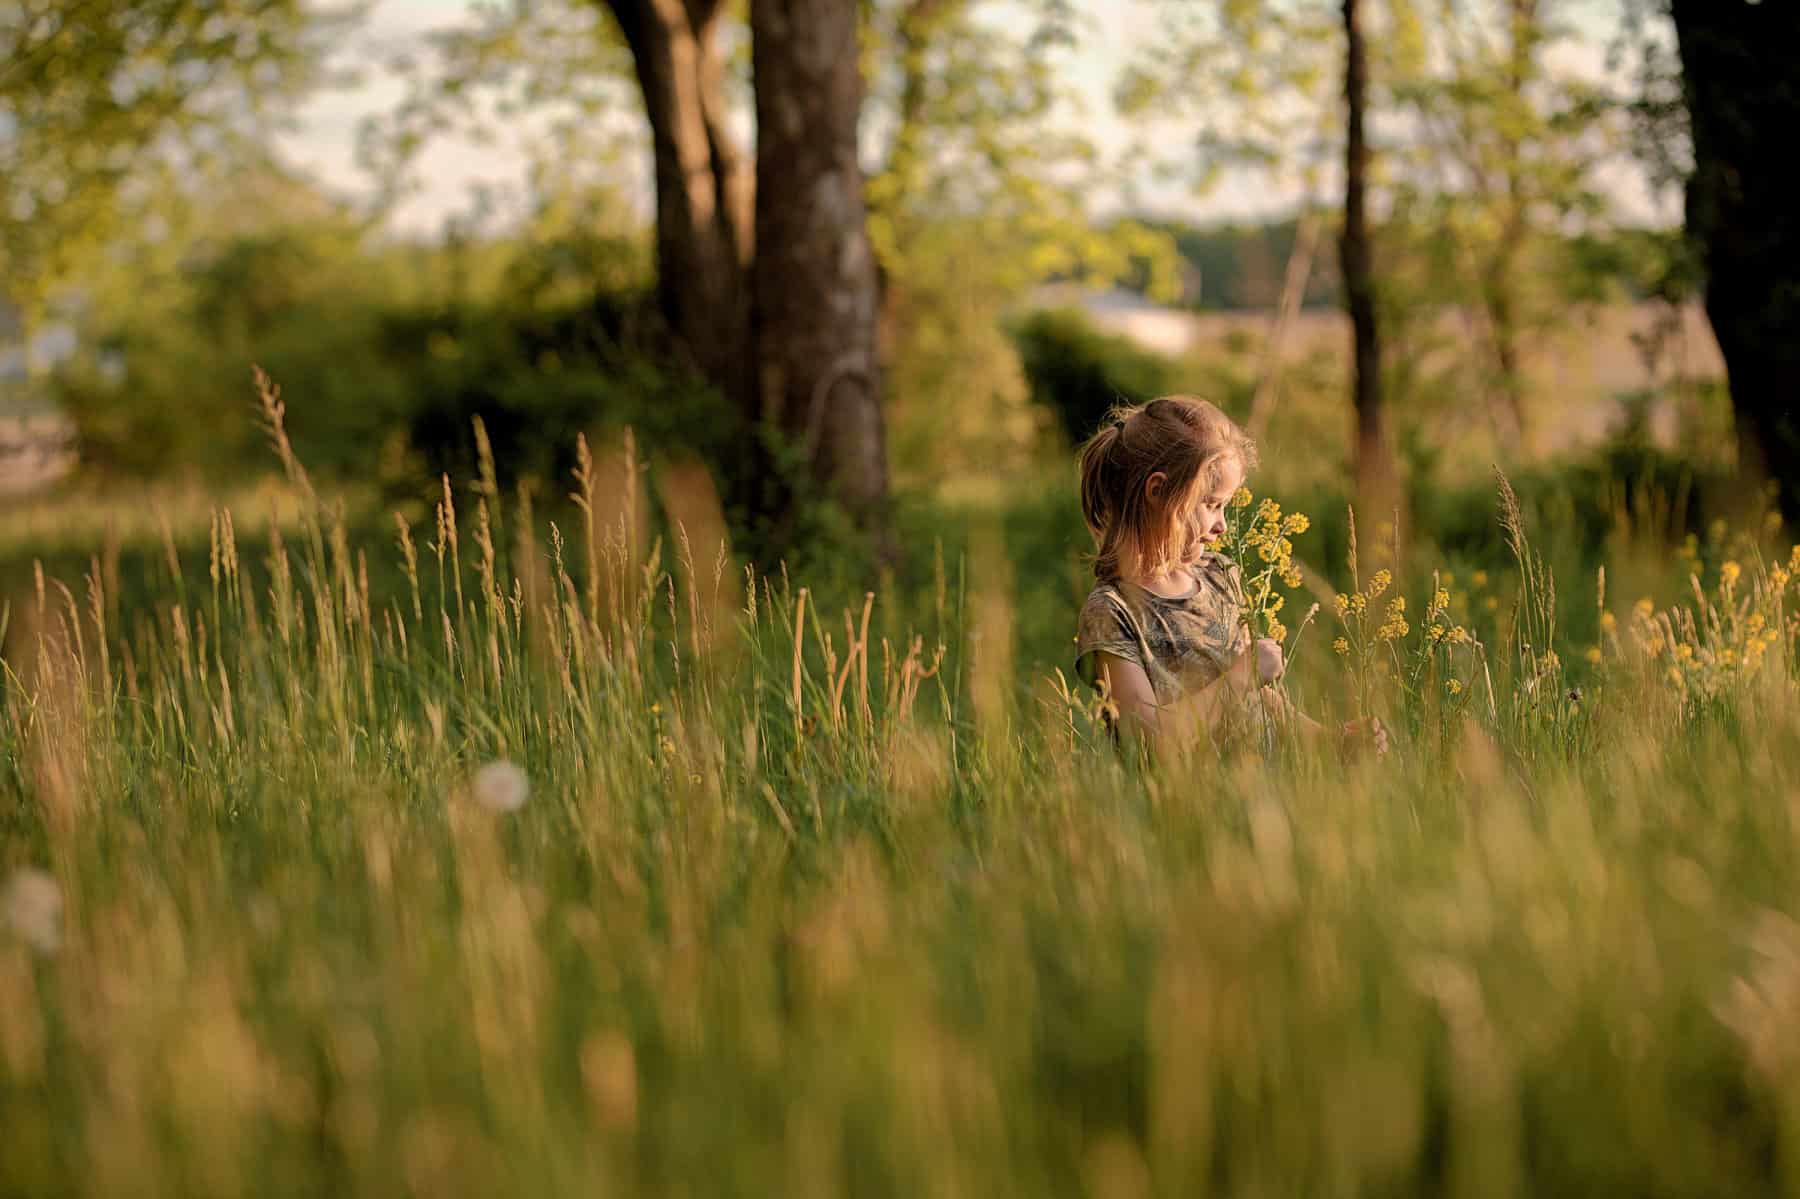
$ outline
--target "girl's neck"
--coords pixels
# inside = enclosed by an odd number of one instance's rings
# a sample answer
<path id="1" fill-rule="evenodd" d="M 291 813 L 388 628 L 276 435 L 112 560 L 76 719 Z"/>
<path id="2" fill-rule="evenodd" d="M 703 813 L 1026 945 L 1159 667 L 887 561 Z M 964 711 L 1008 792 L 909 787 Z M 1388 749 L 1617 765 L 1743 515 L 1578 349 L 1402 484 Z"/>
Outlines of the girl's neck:
<path id="1" fill-rule="evenodd" d="M 1146 573 L 1142 567 L 1132 572 L 1122 572 L 1122 578 L 1136 586 L 1165 598 L 1175 599 L 1182 598 L 1192 593 L 1197 585 L 1189 568 L 1182 565 L 1156 575 Z"/>

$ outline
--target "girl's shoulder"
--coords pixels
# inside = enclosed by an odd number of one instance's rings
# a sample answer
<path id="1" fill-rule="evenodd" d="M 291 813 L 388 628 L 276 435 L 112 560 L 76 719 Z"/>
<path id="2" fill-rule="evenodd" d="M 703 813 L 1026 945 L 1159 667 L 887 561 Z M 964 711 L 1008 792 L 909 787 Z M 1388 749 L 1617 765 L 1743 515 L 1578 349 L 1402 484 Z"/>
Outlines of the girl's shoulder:
<path id="1" fill-rule="evenodd" d="M 1129 611 L 1131 606 L 1124 591 L 1116 582 L 1103 580 L 1096 583 L 1089 591 L 1082 605 L 1081 611 L 1084 616 L 1096 612 L 1123 610 Z"/>

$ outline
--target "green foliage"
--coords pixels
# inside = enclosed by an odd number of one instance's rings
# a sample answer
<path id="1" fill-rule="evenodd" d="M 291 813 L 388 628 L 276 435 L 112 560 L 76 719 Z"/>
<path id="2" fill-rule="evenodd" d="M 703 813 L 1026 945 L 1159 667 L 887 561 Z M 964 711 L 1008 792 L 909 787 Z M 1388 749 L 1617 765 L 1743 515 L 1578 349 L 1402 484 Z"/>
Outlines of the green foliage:
<path id="1" fill-rule="evenodd" d="M 1174 369 L 1167 358 L 1142 349 L 1127 339 L 1099 332 L 1078 310 L 1038 310 L 1017 320 L 1011 332 L 1034 400 L 1050 409 L 1069 441 L 1078 444 L 1092 434 L 1109 407 L 1120 402 L 1136 403 L 1178 390 Z"/>
<path id="2" fill-rule="evenodd" d="M 435 251 L 369 244 L 360 225 L 339 215 L 282 224 L 195 246 L 160 281 L 165 302 L 152 313 L 127 294 L 90 313 L 84 353 L 58 373 L 59 398 L 78 420 L 87 464 L 97 472 L 148 477 L 191 471 L 215 479 L 233 478 L 264 458 L 263 433 L 249 382 L 252 364 L 283 380 L 294 400 L 294 442 L 322 475 L 367 480 L 404 491 L 445 470 L 464 471 L 473 463 L 473 418 L 483 419 L 504 472 L 550 479 L 566 474 L 577 433 L 598 434 L 632 426 L 653 445 L 696 452 L 715 463 L 730 452 L 737 426 L 724 403 L 661 339 L 644 287 L 645 251 L 640 239 L 605 232 L 604 216 L 579 206 L 543 218 L 513 238 L 495 241 L 456 240 Z"/>
<path id="3" fill-rule="evenodd" d="M 77 6 L 58 0 L 16 0 L 0 9 L 0 297 L 36 318 L 54 289 L 69 283 L 99 250 L 143 218 L 181 177 L 254 144 L 271 101 L 298 93 L 314 76 L 323 48 L 342 25 L 347 11 L 322 10 L 295 0 L 118 0 Z"/>

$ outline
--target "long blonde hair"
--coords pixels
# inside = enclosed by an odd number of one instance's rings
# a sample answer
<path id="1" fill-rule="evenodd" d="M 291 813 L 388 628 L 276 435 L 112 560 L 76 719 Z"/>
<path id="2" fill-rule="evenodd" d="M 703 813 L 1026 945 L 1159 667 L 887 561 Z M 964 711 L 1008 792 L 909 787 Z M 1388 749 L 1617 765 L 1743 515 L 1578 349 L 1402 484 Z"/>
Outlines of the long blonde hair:
<path id="1" fill-rule="evenodd" d="M 1122 405 L 1111 410 L 1099 430 L 1082 447 L 1079 454 L 1080 493 L 1084 520 L 1097 545 L 1093 567 L 1096 578 L 1105 582 L 1120 578 L 1123 553 L 1133 547 L 1143 569 L 1157 575 L 1201 557 L 1203 532 L 1186 518 L 1199 487 L 1217 485 L 1219 467 L 1234 455 L 1246 474 L 1257 464 L 1254 442 L 1214 404 L 1193 396 L 1175 395 L 1156 398 L 1140 406 Z M 1167 481 L 1160 500 L 1153 501 L 1146 490 L 1149 479 L 1160 471 Z"/>

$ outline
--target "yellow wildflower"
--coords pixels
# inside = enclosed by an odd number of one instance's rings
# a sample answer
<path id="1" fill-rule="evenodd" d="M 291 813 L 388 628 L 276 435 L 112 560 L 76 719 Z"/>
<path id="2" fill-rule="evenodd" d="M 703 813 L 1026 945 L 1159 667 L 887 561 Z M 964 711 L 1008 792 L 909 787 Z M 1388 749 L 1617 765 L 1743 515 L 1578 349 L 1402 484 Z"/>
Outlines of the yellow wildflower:
<path id="1" fill-rule="evenodd" d="M 1433 600 L 1433 609 L 1440 611 L 1447 609 L 1450 603 L 1450 596 L 1447 590 L 1441 588 L 1436 591 Z"/>
<path id="2" fill-rule="evenodd" d="M 1346 656 L 1349 651 L 1349 645 L 1346 639 L 1342 637 L 1338 637 L 1333 641 L 1332 645 L 1334 652 L 1341 656 Z"/>
<path id="3" fill-rule="evenodd" d="M 1280 573 L 1283 584 L 1291 589 L 1300 587 L 1303 582 L 1302 574 L 1299 569 L 1291 564 Z"/>
<path id="4" fill-rule="evenodd" d="M 1268 629 L 1267 636 L 1278 643 L 1284 643 L 1288 630 L 1278 619 L 1271 618 L 1268 623 Z"/>
<path id="5" fill-rule="evenodd" d="M 1371 580 L 1366 592 L 1369 599 L 1378 598 L 1390 586 L 1392 579 L 1391 572 L 1385 568 L 1377 571 Z"/>
<path id="6" fill-rule="evenodd" d="M 1443 639 L 1446 632 L 1445 628 L 1440 624 L 1434 623 L 1429 626 L 1428 633 L 1429 641 L 1435 644 Z"/>
<path id="7" fill-rule="evenodd" d="M 1338 593 L 1334 599 L 1334 603 L 1338 616 L 1343 617 L 1349 613 L 1351 606 L 1351 598 L 1347 595 L 1343 593 Z"/>
<path id="8" fill-rule="evenodd" d="M 1788 562 L 1787 568 L 1790 573 L 1800 572 L 1800 544 L 1796 544 L 1792 548 Z"/>
<path id="9" fill-rule="evenodd" d="M 1602 630 L 1609 633 L 1614 631 L 1616 627 L 1616 619 L 1613 613 L 1609 611 L 1601 613 L 1600 622 L 1600 626 Z"/>
<path id="10" fill-rule="evenodd" d="M 1451 628 L 1446 635 L 1446 640 L 1452 644 L 1463 644 L 1470 638 L 1466 629 L 1459 625 Z"/>
<path id="11" fill-rule="evenodd" d="M 1747 619 L 1746 626 L 1751 635 L 1758 632 L 1765 626 L 1766 618 L 1762 612 L 1752 612 Z"/>
<path id="12" fill-rule="evenodd" d="M 1485 598 L 1484 603 L 1484 609 L 1491 611 L 1498 610 L 1498 597 L 1490 595 Z"/>
<path id="13" fill-rule="evenodd" d="M 1395 596 L 1389 603 L 1389 611 L 1390 615 L 1404 612 L 1406 608 L 1405 596 Z"/>
<path id="14" fill-rule="evenodd" d="M 1691 644 L 1683 643 L 1676 646 L 1675 653 L 1677 658 L 1685 661 L 1691 659 L 1694 653 L 1694 648 Z"/>
<path id="15" fill-rule="evenodd" d="M 1242 509 L 1249 506 L 1253 499 L 1253 495 L 1247 487 L 1240 487 L 1233 495 L 1230 506 L 1234 509 Z"/>
<path id="16" fill-rule="evenodd" d="M 1485 587 L 1488 582 L 1488 573 L 1484 570 L 1478 570 L 1473 573 L 1472 579 L 1473 585 L 1477 588 Z"/>
<path id="17" fill-rule="evenodd" d="M 1652 600 L 1648 597 L 1643 597 L 1638 600 L 1634 606 L 1634 615 L 1641 619 L 1647 619 L 1652 615 L 1654 607 Z"/>
<path id="18" fill-rule="evenodd" d="M 1448 681 L 1446 685 L 1448 692 L 1452 695 L 1459 695 L 1463 690 L 1463 685 L 1460 680 L 1452 678 Z"/>
<path id="19" fill-rule="evenodd" d="M 1598 665 L 1602 660 L 1602 652 L 1599 646 L 1595 645 L 1588 648 L 1585 655 L 1587 661 L 1591 664 Z"/>
<path id="20" fill-rule="evenodd" d="M 1281 610 L 1285 603 L 1285 597 L 1280 595 L 1272 595 L 1266 601 L 1263 609 L 1268 615 L 1272 616 Z"/>
<path id="21" fill-rule="evenodd" d="M 1735 586 L 1741 574 L 1741 566 L 1735 561 L 1725 561 L 1721 567 L 1721 580 L 1724 587 L 1729 589 Z"/>
<path id="22" fill-rule="evenodd" d="M 1310 519 L 1302 513 L 1294 513 L 1287 516 L 1284 522 L 1282 530 L 1285 535 L 1296 535 L 1306 532 L 1310 526 Z"/>
<path id="23" fill-rule="evenodd" d="M 1789 581 L 1790 577 L 1789 572 L 1784 568 L 1777 566 L 1771 571 L 1770 580 L 1774 587 L 1778 590 L 1784 589 Z"/>

